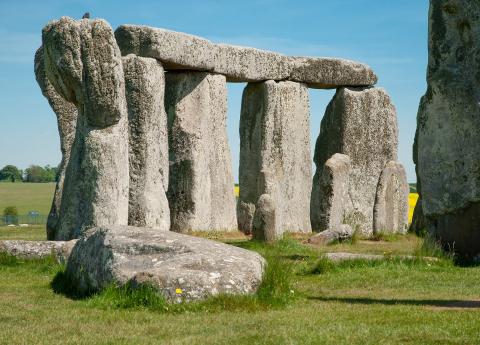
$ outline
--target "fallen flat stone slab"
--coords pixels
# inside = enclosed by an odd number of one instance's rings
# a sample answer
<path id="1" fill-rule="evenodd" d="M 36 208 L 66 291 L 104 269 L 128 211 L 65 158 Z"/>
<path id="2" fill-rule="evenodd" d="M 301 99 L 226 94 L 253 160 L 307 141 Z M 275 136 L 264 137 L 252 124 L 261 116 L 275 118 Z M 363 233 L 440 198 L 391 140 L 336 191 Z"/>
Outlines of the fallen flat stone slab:
<path id="1" fill-rule="evenodd" d="M 67 261 L 72 249 L 76 242 L 76 240 L 68 241 L 37 241 L 15 240 L 6 240 L 4 241 L 0 241 L 0 253 L 7 253 L 18 258 L 27 259 L 40 259 L 48 257 L 53 254 L 56 258 L 58 262 L 63 263 Z"/>
<path id="2" fill-rule="evenodd" d="M 409 255 L 389 256 L 382 255 L 376 254 L 362 254 L 358 253 L 338 252 L 332 253 L 326 253 L 324 254 L 326 258 L 334 262 L 340 262 L 352 260 L 383 260 L 387 258 L 391 259 L 392 258 L 407 260 L 422 259 L 428 261 L 438 261 L 438 259 L 434 257 L 421 257 Z"/>
<path id="3" fill-rule="evenodd" d="M 222 243 L 169 231 L 159 231 L 154 229 L 124 226 L 90 228 L 79 240 L 73 250 L 68 262 L 66 273 L 69 280 L 78 287 L 79 292 L 89 292 L 98 291 L 113 283 L 120 286 L 128 283 L 133 285 L 147 284 L 156 288 L 169 301 L 176 302 L 196 300 L 219 294 L 245 294 L 254 293 L 261 282 L 265 263 L 264 259 L 257 253 Z"/>
<path id="4" fill-rule="evenodd" d="M 338 88 L 340 86 L 370 86 L 376 84 L 377 80 L 377 76 L 369 66 L 365 64 L 345 59 L 316 57 L 298 57 L 292 60 L 292 71 L 289 77 L 290 80 L 305 83 L 311 88 L 326 89 Z"/>
<path id="5" fill-rule="evenodd" d="M 306 83 L 309 87 L 326 89 L 344 86 L 370 86 L 376 83 L 377 77 L 370 67 L 364 64 L 344 59 L 313 57 L 293 57 L 270 51 L 262 50 L 255 48 L 213 43 L 206 39 L 184 33 L 138 25 L 121 25 L 115 32 L 115 37 L 123 55 L 134 54 L 141 56 L 155 58 L 161 61 L 166 70 L 184 69 L 213 72 L 224 75 L 231 82 L 254 82 L 270 80 L 280 81 L 287 80 Z"/>

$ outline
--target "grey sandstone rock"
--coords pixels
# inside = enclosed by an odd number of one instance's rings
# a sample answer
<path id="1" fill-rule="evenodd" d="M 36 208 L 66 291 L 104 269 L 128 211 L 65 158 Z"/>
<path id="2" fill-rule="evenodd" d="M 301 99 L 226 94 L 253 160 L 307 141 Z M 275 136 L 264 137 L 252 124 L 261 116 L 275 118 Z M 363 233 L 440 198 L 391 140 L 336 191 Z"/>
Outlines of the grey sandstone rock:
<path id="1" fill-rule="evenodd" d="M 402 165 L 396 161 L 389 161 L 386 165 L 382 172 L 378 183 L 374 211 L 374 233 L 406 233 L 408 225 L 408 204 L 409 186 L 407 182 L 406 172 Z"/>
<path id="2" fill-rule="evenodd" d="M 12 240 L 7 240 L 5 241 L 0 241 L 0 253 L 6 253 L 15 257 L 25 259 L 39 259 L 46 258 L 53 255 L 59 263 L 66 263 L 77 240 L 67 241 L 34 241 Z"/>
<path id="3" fill-rule="evenodd" d="M 46 76 L 45 71 L 43 51 L 43 46 L 37 50 L 35 55 L 34 68 L 36 79 L 44 96 L 46 97 L 57 118 L 58 129 L 60 136 L 60 145 L 62 156 L 58 174 L 59 178 L 56 186 L 51 208 L 48 216 L 47 225 L 47 239 L 55 239 L 59 223 L 61 204 L 66 168 L 69 164 L 72 146 L 75 136 L 76 125 L 78 114 L 76 106 L 72 103 L 64 99 L 55 89 Z"/>
<path id="4" fill-rule="evenodd" d="M 352 207 L 344 216 L 344 223 L 351 225 L 354 231 L 358 231 L 365 235 L 373 234 L 373 212 L 378 182 L 382 171 L 388 162 L 397 159 L 398 133 L 395 109 L 389 97 L 384 90 L 375 88 L 339 88 L 328 106 L 322 122 L 319 136 L 316 143 L 314 160 L 317 167 L 317 171 L 323 169 L 325 163 L 334 153 L 340 153 L 350 156 L 350 169 L 348 193 Z"/>
<path id="5" fill-rule="evenodd" d="M 275 200 L 268 194 L 264 194 L 260 196 L 255 208 L 255 211 L 253 219 L 253 230 L 252 228 L 253 238 L 255 239 L 268 242 L 272 242 L 281 239 L 282 233 L 280 228 L 276 226 L 276 207 Z"/>
<path id="6" fill-rule="evenodd" d="M 213 71 L 215 63 L 214 60 L 215 53 L 214 44 L 205 39 L 195 36 L 183 33 L 162 29 L 136 25 L 121 25 L 115 32 L 115 36 L 123 55 L 133 54 L 157 59 L 161 61 L 166 69 L 178 69 L 208 71 Z"/>
<path id="7" fill-rule="evenodd" d="M 277 228 L 274 232 L 278 235 L 284 232 L 311 232 L 309 212 L 311 185 L 311 166 L 309 120 L 309 106 L 308 91 L 305 85 L 300 83 L 267 81 L 262 83 L 249 83 L 243 93 L 240 123 L 240 165 L 239 182 L 240 186 L 239 209 L 239 229 L 245 232 L 251 232 L 255 206 L 262 194 L 269 194 L 275 204 L 275 224 Z"/>
<path id="8" fill-rule="evenodd" d="M 332 243 L 336 241 L 343 241 L 348 239 L 353 236 L 353 230 L 351 226 L 347 224 L 339 224 L 334 228 L 325 230 L 313 236 L 308 239 L 308 243 L 318 245 L 327 245 Z"/>
<path id="9" fill-rule="evenodd" d="M 43 30 L 44 63 L 46 76 L 60 95 L 77 106 L 78 116 L 75 139 L 72 145 L 70 160 L 65 173 L 59 223 L 55 236 L 55 240 L 66 240 L 78 237 L 87 226 L 107 224 L 127 224 L 128 214 L 128 129 L 124 79 L 121 56 L 110 27 L 105 21 L 85 19 L 78 21 L 63 16 L 60 20 L 50 22 Z"/>
<path id="10" fill-rule="evenodd" d="M 148 228 L 124 227 L 99 227 L 88 230 L 75 246 L 69 259 L 66 272 L 69 279 L 83 292 L 98 291 L 113 283 L 118 285 L 131 284 L 135 286 L 142 284 L 150 284 L 169 300 L 175 302 L 196 300 L 223 293 L 232 294 L 243 294 L 254 293 L 261 282 L 265 261 L 259 254 L 221 243 L 168 231 L 160 232 Z"/>
<path id="11" fill-rule="evenodd" d="M 361 63 L 343 59 L 329 58 L 305 57 L 299 57 L 292 60 L 293 67 L 289 79 L 295 81 L 306 83 L 309 87 L 323 89 L 337 88 L 343 86 L 370 86 L 376 84 L 377 77 L 371 68 L 367 65 Z"/>
<path id="12" fill-rule="evenodd" d="M 326 161 L 322 169 L 318 169 L 313 179 L 312 191 L 310 207 L 310 217 L 313 230 L 318 232 L 329 230 L 334 233 L 343 224 L 347 221 L 346 217 L 352 210 L 353 206 L 348 194 L 349 188 L 349 178 L 351 166 L 350 158 L 346 155 L 337 153 Z"/>
<path id="13" fill-rule="evenodd" d="M 268 51 L 261 50 L 253 48 L 220 44 L 215 45 L 215 63 L 214 72 L 225 75 L 228 81 L 250 82 L 254 81 L 275 80 L 283 80 L 289 77 L 292 67 L 291 58 L 284 55 Z"/>
<path id="14" fill-rule="evenodd" d="M 167 197 L 169 167 L 168 154 L 168 140 L 167 117 L 164 106 L 164 98 L 165 82 L 164 71 L 160 63 L 156 59 L 139 57 L 132 54 L 122 58 L 125 77 L 125 85 L 128 108 L 129 128 L 129 173 L 130 177 L 129 188 L 129 225 L 152 227 L 167 231 L 170 227 L 170 215 Z"/>
<path id="15" fill-rule="evenodd" d="M 226 76 L 228 81 L 239 82 L 248 82 L 272 80 L 289 80 L 305 83 L 314 88 L 335 88 L 343 86 L 368 86 L 376 84 L 377 78 L 369 66 L 359 63 L 343 59 L 304 57 L 292 57 L 277 53 L 253 48 L 221 44 L 215 44 L 203 38 L 183 33 L 144 26 L 132 25 L 122 25 L 114 32 L 123 55 L 134 54 L 141 56 L 156 58 L 161 61 L 167 70 L 181 69 L 186 70 L 212 71 Z"/>
<path id="16" fill-rule="evenodd" d="M 480 78 L 478 71 L 480 67 L 480 2 L 471 0 L 438 0 L 430 1 L 429 24 L 429 64 L 427 74 L 428 89 L 421 102 L 417 119 L 417 175 L 421 183 L 421 195 L 423 212 L 427 220 L 429 231 L 441 241 L 445 248 L 455 251 L 461 256 L 470 259 L 480 254 L 480 181 L 479 177 L 480 165 L 480 96 L 478 89 Z"/>
<path id="17" fill-rule="evenodd" d="M 234 181 L 232 171 L 231 158 L 226 131 L 227 97 L 226 81 L 224 76 L 200 72 L 168 72 L 166 80 L 166 108 L 168 116 L 170 156 L 170 176 L 168 194 L 171 216 L 171 230 L 185 232 L 189 231 L 230 230 L 236 229 L 235 197 L 233 191 Z"/>

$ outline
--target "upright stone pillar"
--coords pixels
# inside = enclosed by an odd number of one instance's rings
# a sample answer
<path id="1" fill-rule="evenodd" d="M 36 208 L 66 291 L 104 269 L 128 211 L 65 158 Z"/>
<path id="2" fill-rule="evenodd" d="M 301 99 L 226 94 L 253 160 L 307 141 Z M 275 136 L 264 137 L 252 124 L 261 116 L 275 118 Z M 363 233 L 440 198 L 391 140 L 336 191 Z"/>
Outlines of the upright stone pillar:
<path id="1" fill-rule="evenodd" d="M 69 164 L 66 169 L 58 228 L 54 238 L 58 240 L 66 240 L 78 237 L 87 227 L 106 225 L 126 225 L 128 217 L 128 187 L 129 183 L 128 164 L 128 129 L 124 79 L 121 56 L 110 27 L 104 20 L 91 20 L 85 19 L 78 21 L 63 16 L 61 19 L 50 23 L 43 30 L 44 63 L 47 78 L 62 97 L 77 106 L 78 116 L 75 138 L 72 146 Z"/>
<path id="2" fill-rule="evenodd" d="M 139 57 L 132 54 L 122 58 L 125 77 L 125 85 L 128 108 L 129 130 L 129 173 L 130 177 L 129 190 L 129 201 L 128 224 L 135 226 L 156 228 L 167 231 L 170 227 L 170 214 L 166 192 L 168 188 L 168 171 L 169 167 L 168 154 L 168 141 L 167 118 L 164 106 L 165 74 L 162 66 L 156 59 Z"/>
<path id="3" fill-rule="evenodd" d="M 417 160 L 417 178 L 421 183 L 421 206 L 429 232 L 441 242 L 445 249 L 455 252 L 461 257 L 468 260 L 477 258 L 480 254 L 480 95 L 478 91 L 480 84 L 480 2 L 473 0 L 431 0 L 430 4 L 429 19 L 429 63 L 427 73 L 428 88 L 420 103 L 417 119 L 417 138 L 414 150 Z"/>
<path id="4" fill-rule="evenodd" d="M 224 76 L 201 72 L 167 72 L 166 77 L 166 86 L 165 103 L 168 116 L 170 163 L 170 174 L 168 194 L 171 216 L 171 229 L 178 232 L 220 230 L 236 230 L 236 221 L 234 187 L 231 159 L 226 130 L 227 102 L 226 80 Z"/>
<path id="5" fill-rule="evenodd" d="M 47 240 L 55 240 L 59 224 L 61 204 L 66 170 L 69 164 L 72 146 L 75 138 L 76 125 L 78 114 L 76 106 L 62 97 L 55 89 L 46 76 L 45 71 L 43 46 L 37 50 L 35 55 L 34 68 L 36 79 L 45 98 L 46 97 L 57 118 L 57 124 L 60 137 L 60 145 L 62 157 L 58 173 L 59 177 L 57 182 L 51 207 L 47 221 Z"/>
<path id="6" fill-rule="evenodd" d="M 311 167 L 308 89 L 304 84 L 292 82 L 282 82 L 268 81 L 260 83 L 249 83 L 243 93 L 240 123 L 240 172 L 239 176 L 240 192 L 238 207 L 238 222 L 240 230 L 254 233 L 256 237 L 262 238 L 255 226 L 261 226 L 271 233 L 263 238 L 278 238 L 284 232 L 311 232 L 309 214 L 311 184 Z M 275 221 L 270 221 L 264 226 L 266 212 L 263 207 L 268 204 L 268 215 L 275 215 Z M 256 218 L 264 221 L 254 221 L 256 211 L 260 212 Z M 265 194 L 270 195 L 263 197 L 259 204 L 259 198 Z M 258 204 L 262 209 L 256 210 Z M 276 230 L 271 230 L 273 224 Z M 263 200 L 270 200 L 266 204 Z"/>
<path id="7" fill-rule="evenodd" d="M 339 88 L 328 106 L 324 117 L 321 123 L 320 133 L 316 144 L 314 161 L 317 167 L 317 171 L 314 177 L 312 192 L 329 195 L 321 190 L 330 187 L 321 185 L 321 178 L 325 163 L 335 152 L 350 156 L 350 164 L 348 180 L 348 205 L 349 209 L 344 211 L 342 223 L 350 226 L 353 231 L 358 231 L 365 235 L 373 234 L 373 225 L 374 207 L 380 175 L 389 161 L 396 161 L 397 157 L 398 135 L 396 112 L 390 98 L 384 90 L 375 88 Z M 332 230 L 323 228 L 321 223 L 315 223 L 315 219 L 321 218 L 320 212 L 323 212 L 317 203 L 312 203 L 311 210 L 312 225 L 315 231 Z M 312 195 L 312 201 L 321 199 L 316 195 Z"/>

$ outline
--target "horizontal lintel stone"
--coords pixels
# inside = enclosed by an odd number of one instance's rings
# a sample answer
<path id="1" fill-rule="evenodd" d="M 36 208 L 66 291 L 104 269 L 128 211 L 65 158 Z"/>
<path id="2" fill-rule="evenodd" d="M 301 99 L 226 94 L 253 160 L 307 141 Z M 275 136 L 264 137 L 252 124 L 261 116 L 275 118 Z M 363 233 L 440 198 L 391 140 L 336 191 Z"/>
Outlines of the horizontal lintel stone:
<path id="1" fill-rule="evenodd" d="M 377 81 L 377 77 L 369 66 L 361 63 L 343 59 L 315 57 L 293 57 L 274 52 L 245 47 L 213 43 L 208 40 L 192 35 L 168 30 L 137 25 L 122 25 L 114 32 L 117 42 L 123 55 L 134 54 L 141 56 L 155 58 L 161 61 L 166 70 L 190 70 L 207 71 L 225 75 L 228 81 L 235 82 L 251 82 L 271 80 L 279 81 L 288 80 L 304 83 L 313 88 L 327 89 L 348 86 L 367 86 L 374 85 Z"/>

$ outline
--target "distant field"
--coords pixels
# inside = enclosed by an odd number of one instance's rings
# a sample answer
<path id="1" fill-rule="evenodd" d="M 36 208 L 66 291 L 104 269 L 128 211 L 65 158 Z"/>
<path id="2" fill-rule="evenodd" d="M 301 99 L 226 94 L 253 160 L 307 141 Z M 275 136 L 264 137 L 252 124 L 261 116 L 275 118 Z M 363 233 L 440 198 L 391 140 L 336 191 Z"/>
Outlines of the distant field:
<path id="1" fill-rule="evenodd" d="M 0 185 L 0 214 L 3 214 L 4 207 L 11 206 L 16 206 L 18 210 L 19 214 L 25 214 L 33 210 L 37 211 L 43 215 L 47 215 L 50 209 L 55 188 L 55 183 L 16 183 L 2 182 Z"/>

